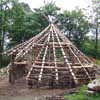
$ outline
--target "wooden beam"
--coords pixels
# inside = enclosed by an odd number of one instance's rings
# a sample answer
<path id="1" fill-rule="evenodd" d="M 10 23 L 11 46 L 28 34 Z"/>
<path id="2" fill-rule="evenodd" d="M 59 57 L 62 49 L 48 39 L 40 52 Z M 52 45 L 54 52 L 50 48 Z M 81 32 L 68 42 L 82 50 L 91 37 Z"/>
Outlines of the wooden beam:
<path id="1" fill-rule="evenodd" d="M 50 31 L 52 31 L 52 35 L 53 45 L 53 52 L 54 56 L 55 68 L 56 76 L 56 80 L 58 80 L 58 72 L 57 65 L 56 61 L 57 63 L 56 56 L 55 47 L 54 40 L 53 29 Z M 52 25 L 51 28 L 53 28 Z"/>
<path id="2" fill-rule="evenodd" d="M 65 53 L 63 48 L 60 42 L 60 40 L 57 33 L 59 32 L 55 29 L 54 24 L 53 26 L 54 30 L 58 41 L 61 48 L 61 50 L 65 60 L 66 65 L 67 64 L 66 68 L 68 66 L 70 72 L 73 77 L 75 83 L 77 84 L 77 79 L 73 71 L 71 66 L 68 62 L 68 60 Z"/>
<path id="3" fill-rule="evenodd" d="M 73 50 L 69 47 L 70 50 L 76 58 L 81 65 L 81 66 L 90 80 L 91 80 L 91 78 L 88 72 L 85 68 L 83 64 L 81 62 L 77 55 L 73 52 Z"/>
<path id="4" fill-rule="evenodd" d="M 28 52 L 32 46 L 33 44 L 34 46 L 35 41 L 38 40 L 39 37 L 46 31 L 50 28 L 50 25 L 46 28 L 40 33 L 34 37 L 34 38 L 29 44 L 29 41 L 27 46 L 24 46 L 26 47 L 22 49 L 17 55 L 15 59 L 17 62 L 18 58 L 23 57 L 27 52 L 28 54 Z M 23 52 L 24 51 L 26 52 Z"/>
<path id="5" fill-rule="evenodd" d="M 42 51 L 45 44 L 48 40 L 47 38 L 44 42 L 44 44 L 43 44 L 41 49 L 39 53 L 32 66 L 30 69 L 26 78 L 28 81 L 29 76 L 30 76 L 33 69 L 35 65 L 36 60 L 37 60 L 41 53 L 41 51 Z M 49 36 L 49 33 L 48 34 Z M 42 62 L 41 63 L 42 65 Z"/>
<path id="6" fill-rule="evenodd" d="M 60 66 L 55 68 L 55 66 L 45 66 L 42 68 L 47 69 L 65 69 L 65 72 L 67 68 L 67 70 L 70 69 L 65 67 L 67 66 L 64 67 Z M 34 70 L 34 68 L 40 68 L 41 70 L 41 66 L 39 65 L 32 65 Z M 81 66 L 73 66 L 73 68 L 77 69 L 81 69 L 83 67 Z M 93 65 L 92 64 L 90 65 L 83 66 L 86 68 L 92 68 Z"/>
<path id="7" fill-rule="evenodd" d="M 48 46 L 47 44 L 45 51 L 42 62 L 41 70 L 39 76 L 39 80 L 37 81 L 41 81 L 41 78 L 43 73 L 43 69 L 44 65 L 47 52 L 48 48 Z M 48 43 L 50 39 L 50 33 L 48 37 Z"/>

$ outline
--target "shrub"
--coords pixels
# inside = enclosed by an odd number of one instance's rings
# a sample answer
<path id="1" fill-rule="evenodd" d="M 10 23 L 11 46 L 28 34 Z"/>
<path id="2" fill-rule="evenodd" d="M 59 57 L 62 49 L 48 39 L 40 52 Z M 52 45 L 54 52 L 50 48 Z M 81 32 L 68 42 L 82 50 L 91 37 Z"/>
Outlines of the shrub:
<path id="1" fill-rule="evenodd" d="M 6 56 L 8 55 L 3 55 L 1 59 L 0 57 L 1 60 L 2 58 L 1 62 L 2 61 L 0 65 L 0 68 L 6 67 L 9 63 L 10 61 L 10 57 Z"/>

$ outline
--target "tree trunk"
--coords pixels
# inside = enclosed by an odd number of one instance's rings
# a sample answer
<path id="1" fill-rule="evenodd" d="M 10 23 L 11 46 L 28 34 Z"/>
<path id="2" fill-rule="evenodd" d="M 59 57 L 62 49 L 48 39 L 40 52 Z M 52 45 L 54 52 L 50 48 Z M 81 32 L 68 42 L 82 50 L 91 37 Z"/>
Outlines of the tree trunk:
<path id="1" fill-rule="evenodd" d="M 96 40 L 94 41 L 96 41 L 95 45 L 96 53 L 98 52 L 98 28 L 96 28 Z"/>
<path id="2" fill-rule="evenodd" d="M 1 68 L 3 64 L 1 63 L 3 63 L 2 58 L 3 60 L 2 56 L 3 57 L 2 55 L 4 47 L 4 34 L 2 30 L 2 35 L 0 41 L 0 66 Z"/>
<path id="3" fill-rule="evenodd" d="M 1 37 L 0 39 L 0 67 L 2 67 L 2 50 L 1 41 Z"/>

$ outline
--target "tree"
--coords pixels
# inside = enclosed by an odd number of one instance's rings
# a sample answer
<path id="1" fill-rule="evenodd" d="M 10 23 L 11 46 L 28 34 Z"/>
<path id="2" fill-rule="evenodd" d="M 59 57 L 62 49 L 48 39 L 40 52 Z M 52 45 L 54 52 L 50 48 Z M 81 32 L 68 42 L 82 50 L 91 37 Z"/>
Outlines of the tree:
<path id="1" fill-rule="evenodd" d="M 7 31 L 7 27 L 8 15 L 8 9 L 9 9 L 8 5 L 8 1 L 6 0 L 1 0 L 0 3 L 0 67 L 2 67 L 2 56 L 3 58 L 2 53 L 4 49 L 4 44 L 5 40 L 3 39 L 5 39 L 5 35 Z"/>
<path id="2" fill-rule="evenodd" d="M 10 30 L 9 31 L 11 40 L 10 44 L 12 45 L 13 43 L 14 45 L 23 42 L 21 41 L 25 41 L 27 40 L 33 36 L 34 36 L 40 32 L 46 27 L 47 27 L 49 23 L 48 20 L 48 15 L 52 15 L 57 14 L 57 12 L 58 8 L 56 7 L 54 3 L 51 3 L 47 4 L 44 6 L 38 9 L 34 9 L 34 11 L 30 11 L 32 10 L 28 8 L 30 7 L 26 4 L 24 3 L 22 3 L 16 2 L 18 3 L 14 3 L 12 6 L 12 9 L 10 11 L 12 16 L 11 16 L 10 20 L 12 24 L 11 23 L 9 27 L 12 27 L 8 29 Z"/>
<path id="3" fill-rule="evenodd" d="M 73 41 L 76 45 L 77 46 L 81 48 L 82 45 L 86 35 L 89 31 L 90 25 L 88 21 L 87 19 L 86 21 L 86 18 L 83 13 L 81 9 L 77 9 L 79 10 L 67 11 L 67 10 L 63 12 L 63 13 L 58 16 L 58 18 L 61 24 L 61 29 L 63 29 L 65 33 L 66 33 L 68 38 Z"/>
<path id="4" fill-rule="evenodd" d="M 9 19 L 10 20 L 9 31 L 10 36 L 11 40 L 11 43 L 13 40 L 14 44 L 16 44 L 22 42 L 22 38 L 24 35 L 24 29 L 25 15 L 26 15 L 24 11 L 24 9 L 21 3 L 14 3 L 11 9 L 10 8 L 10 13 L 11 15 Z"/>
<path id="5" fill-rule="evenodd" d="M 94 17 L 94 24 L 93 22 L 94 26 L 92 27 L 96 30 L 95 33 L 96 33 L 95 36 L 96 34 L 95 38 L 96 36 L 95 41 L 95 45 L 96 53 L 98 53 L 98 38 L 100 25 L 100 0 L 92 0 L 93 7 L 93 11 L 95 16 Z"/>
<path id="6" fill-rule="evenodd" d="M 51 2 L 49 3 L 48 3 L 44 6 L 39 9 L 40 12 L 46 16 L 50 15 L 54 15 L 53 16 L 57 15 L 57 11 L 59 11 L 61 9 L 54 4 L 56 3 Z"/>

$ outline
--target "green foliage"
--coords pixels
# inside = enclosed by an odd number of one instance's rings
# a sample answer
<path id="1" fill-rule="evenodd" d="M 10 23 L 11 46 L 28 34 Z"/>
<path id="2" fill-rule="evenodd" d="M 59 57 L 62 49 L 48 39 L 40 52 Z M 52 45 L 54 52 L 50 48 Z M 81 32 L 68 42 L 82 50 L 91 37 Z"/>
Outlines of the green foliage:
<path id="1" fill-rule="evenodd" d="M 13 45 L 20 43 L 23 41 L 27 40 L 33 36 L 35 36 L 37 34 L 49 24 L 47 16 L 50 15 L 57 15 L 57 11 L 61 10 L 52 2 L 48 3 L 44 6 L 38 9 L 36 9 L 33 11 L 31 11 L 31 10 L 27 4 L 23 3 L 19 3 L 18 1 L 14 0 L 8 0 L 11 2 L 12 6 L 12 8 L 7 10 L 6 12 L 10 12 L 8 13 L 10 14 L 7 19 L 7 24 L 6 32 L 8 29 L 9 35 L 10 40 L 11 38 L 10 46 Z M 86 34 L 89 30 L 89 24 L 87 20 L 85 20 L 85 17 L 82 11 L 82 10 L 78 9 L 80 10 L 73 10 L 72 12 L 68 11 L 64 11 L 63 14 L 59 14 L 58 17 L 58 21 L 59 19 L 63 30 L 66 32 L 68 37 L 79 47 L 83 44 L 84 38 Z"/>
<path id="2" fill-rule="evenodd" d="M 23 3 L 17 3 L 19 2 L 15 3 L 14 4 L 14 5 L 10 11 L 11 15 L 10 20 L 11 20 L 11 24 L 9 26 L 9 30 L 11 41 L 9 45 L 13 45 L 23 42 L 21 41 L 25 41 L 27 40 L 33 36 L 34 36 L 40 32 L 46 27 L 47 27 L 49 23 L 48 22 L 47 16 L 50 15 L 58 13 L 56 11 L 59 9 L 54 5 L 56 4 L 52 3 L 47 4 L 44 6 L 38 9 L 36 9 L 33 11 L 32 12 L 30 8 L 29 10 L 29 6 Z"/>
<path id="3" fill-rule="evenodd" d="M 3 6 L 0 6 L 2 9 L 0 12 L 0 52 L 3 52 L 4 43 L 4 39 L 6 32 L 9 32 L 9 39 L 11 40 L 8 46 L 9 48 L 15 45 L 27 40 L 32 37 L 36 35 L 40 32 L 49 24 L 48 19 L 48 15 L 58 16 L 58 19 L 61 27 L 67 35 L 68 38 L 73 41 L 76 46 L 81 49 L 84 53 L 90 56 L 91 56 L 95 57 L 100 58 L 100 48 L 96 54 L 96 49 L 94 49 L 95 45 L 95 41 L 91 41 L 86 38 L 86 35 L 89 31 L 91 25 L 90 24 L 87 20 L 87 19 L 84 15 L 82 11 L 82 10 L 79 9 L 71 11 L 65 11 L 61 14 L 56 13 L 60 10 L 53 2 L 48 3 L 44 6 L 40 8 L 36 9 L 35 8 L 33 12 L 28 5 L 28 4 L 18 2 L 20 1 L 18 0 L 3 0 Z M 5 4 L 8 8 L 6 9 L 4 9 Z M 9 8 L 9 3 L 11 4 L 11 8 Z M 3 35 L 1 34 L 2 32 L 3 34 Z M 58 55 L 59 57 L 61 56 L 59 55 Z M 1 5 L 1 1 L 0 3 Z"/>
<path id="4" fill-rule="evenodd" d="M 99 42 L 98 44 L 99 37 L 98 39 L 100 32 L 99 33 L 100 23 L 100 0 L 92 0 L 92 5 L 94 16 L 93 15 L 94 19 L 95 22 L 93 24 L 93 29 L 95 29 L 95 37 L 96 35 L 95 41 L 95 45 L 96 53 L 98 53 L 98 48 Z"/>
<path id="5" fill-rule="evenodd" d="M 95 64 L 96 64 L 100 66 L 100 59 L 96 59 Z"/>
<path id="6" fill-rule="evenodd" d="M 17 3 L 13 5 L 15 6 L 12 7 L 12 9 L 10 9 L 10 13 L 11 15 L 9 19 L 11 22 L 9 26 L 10 39 L 11 37 L 12 41 L 15 41 L 15 43 L 20 43 L 22 40 L 23 35 L 24 37 L 24 32 L 25 28 L 24 26 L 25 18 L 24 19 L 25 14 L 24 9 L 22 5 L 23 4 Z"/>
<path id="7" fill-rule="evenodd" d="M 6 56 L 8 55 L 3 55 L 2 57 L 2 61 L 0 65 L 0 68 L 6 67 L 9 63 L 10 61 L 10 57 Z M 1 58 L 0 57 L 0 59 L 1 59 Z"/>
<path id="8" fill-rule="evenodd" d="M 49 3 L 48 3 L 43 7 L 40 8 L 40 10 L 45 16 L 52 15 L 57 15 L 57 11 L 61 9 L 59 8 L 54 4 L 56 3 L 51 2 Z"/>
<path id="9" fill-rule="evenodd" d="M 81 48 L 80 48 L 82 52 L 83 52 L 87 55 L 91 57 L 93 57 L 99 59 L 100 59 L 100 51 L 99 53 L 100 49 L 100 45 L 98 48 L 98 52 L 96 51 L 95 46 L 95 40 L 92 40 L 87 38 Z M 100 41 L 99 42 L 100 44 Z"/>
<path id="10" fill-rule="evenodd" d="M 86 18 L 83 13 L 81 9 L 77 9 L 79 10 L 67 11 L 67 10 L 63 12 L 63 13 L 58 16 L 58 18 L 61 24 L 61 28 L 65 31 L 63 32 L 66 32 L 68 38 L 73 41 L 76 45 L 76 46 L 81 47 L 85 38 L 85 36 L 89 31 L 90 25 L 88 21 L 87 22 Z"/>
<path id="11" fill-rule="evenodd" d="M 66 95 L 63 97 L 67 100 L 67 99 L 70 100 L 99 100 L 100 98 L 100 94 L 97 94 L 99 93 L 89 96 L 86 94 L 87 87 L 85 86 L 83 86 L 79 89 L 81 90 L 77 93 Z"/>
<path id="12" fill-rule="evenodd" d="M 7 47 L 9 48 L 24 41 L 25 41 L 34 36 L 40 32 L 46 27 L 47 27 L 49 23 L 48 20 L 47 16 L 49 15 L 53 15 L 58 13 L 56 12 L 58 9 L 55 5 L 54 3 L 49 3 L 45 5 L 45 6 L 33 11 L 32 11 L 28 5 L 28 4 L 18 2 L 20 1 L 18 0 L 3 0 L 2 5 L 2 10 L 0 11 L 0 55 L 2 51 L 3 52 L 3 51 L 2 49 L 1 51 L 1 47 L 3 50 L 4 43 L 4 40 L 6 32 L 9 32 L 9 36 L 10 42 L 8 46 Z M 1 54 L 0 56 L 0 65 L 6 65 L 2 62 L 6 62 L 6 57 L 3 57 Z M 8 8 L 6 9 L 4 9 L 5 4 Z M 10 7 L 11 6 L 9 9 L 9 3 L 11 4 Z M 3 35 L 1 34 L 2 32 L 3 34 Z"/>
<path id="13" fill-rule="evenodd" d="M 6 31 L 8 27 L 8 23 L 7 25 L 8 19 L 8 13 L 7 8 L 8 10 L 8 6 L 7 3 L 8 5 L 8 0 L 3 0 L 1 1 L 0 2 L 0 67 L 2 67 L 3 59 L 2 53 L 4 49 L 4 38 L 7 31 Z"/>
<path id="14" fill-rule="evenodd" d="M 34 13 L 30 13 L 30 14 L 26 16 L 24 24 L 25 26 L 24 35 L 25 33 L 24 37 L 25 35 L 25 39 L 29 39 L 31 37 L 36 35 L 44 29 L 48 24 L 48 22 L 43 15 L 42 15 L 38 12 L 32 12 Z"/>

